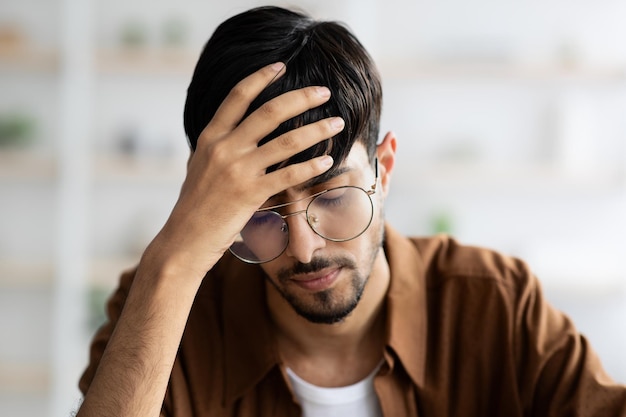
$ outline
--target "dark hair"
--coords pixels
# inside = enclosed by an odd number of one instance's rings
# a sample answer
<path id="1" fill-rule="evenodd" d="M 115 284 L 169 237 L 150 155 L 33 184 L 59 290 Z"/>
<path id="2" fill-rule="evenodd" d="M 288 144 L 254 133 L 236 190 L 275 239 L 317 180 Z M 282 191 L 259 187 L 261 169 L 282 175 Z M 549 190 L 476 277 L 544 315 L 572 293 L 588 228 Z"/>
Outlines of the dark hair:
<path id="1" fill-rule="evenodd" d="M 334 158 L 336 167 L 348 154 L 356 140 L 365 145 L 369 158 L 373 162 L 378 137 L 382 98 L 380 78 L 371 58 L 357 38 L 343 24 L 335 22 L 316 21 L 307 15 L 277 7 L 259 7 L 230 18 L 219 25 L 205 46 L 198 60 L 188 91 L 184 114 L 185 131 L 191 147 L 194 151 L 199 135 L 211 119 L 222 101 L 237 82 L 264 66 L 281 61 L 287 64 L 286 73 L 262 92 L 248 109 L 248 114 L 270 99 L 290 90 L 313 85 L 327 86 L 332 92 L 331 100 L 321 106 L 310 110 L 283 123 L 271 134 L 262 140 L 262 144 L 294 128 L 331 116 L 341 116 L 345 121 L 345 129 L 333 138 L 322 142 L 291 158 L 285 165 L 328 153 Z"/>

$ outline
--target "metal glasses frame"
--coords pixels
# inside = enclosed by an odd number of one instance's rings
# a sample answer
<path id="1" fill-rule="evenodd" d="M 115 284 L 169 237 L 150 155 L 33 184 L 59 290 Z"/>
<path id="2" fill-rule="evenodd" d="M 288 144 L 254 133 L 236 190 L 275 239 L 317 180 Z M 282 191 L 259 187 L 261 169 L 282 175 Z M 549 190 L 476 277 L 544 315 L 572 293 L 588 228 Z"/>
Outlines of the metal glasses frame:
<path id="1" fill-rule="evenodd" d="M 258 209 L 254 212 L 261 212 L 270 211 L 277 215 L 283 220 L 296 215 L 307 212 L 315 198 L 332 191 L 344 188 L 354 188 L 363 191 L 369 198 L 372 210 L 370 218 L 367 224 L 360 233 L 350 238 L 340 239 L 329 238 L 319 233 L 315 228 L 307 215 L 307 223 L 313 232 L 326 240 L 334 242 L 343 242 L 355 239 L 363 234 L 369 227 L 373 219 L 373 202 L 370 197 L 375 194 L 378 180 L 378 161 L 376 158 L 375 163 L 375 180 L 369 190 L 355 186 L 344 186 L 336 187 L 324 190 L 303 198 L 289 202 Z M 289 213 L 283 215 L 275 210 L 285 207 L 304 201 L 311 200 L 305 209 Z M 232 254 L 244 262 L 257 264 L 269 262 L 279 257 L 285 250 L 289 243 L 289 236 L 287 237 L 287 243 L 281 252 L 271 259 L 264 261 L 251 261 L 240 256 L 235 253 L 229 248 Z"/>

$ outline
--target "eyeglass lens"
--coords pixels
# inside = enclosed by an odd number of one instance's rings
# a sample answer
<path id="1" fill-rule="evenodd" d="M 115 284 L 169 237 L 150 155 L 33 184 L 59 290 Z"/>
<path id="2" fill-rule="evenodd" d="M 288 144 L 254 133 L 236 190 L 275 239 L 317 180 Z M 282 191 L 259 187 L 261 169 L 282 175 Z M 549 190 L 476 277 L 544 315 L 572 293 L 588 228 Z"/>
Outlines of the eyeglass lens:
<path id="1" fill-rule="evenodd" d="M 306 210 L 307 221 L 314 232 L 327 240 L 336 241 L 344 241 L 356 238 L 368 228 L 373 216 L 373 207 L 371 199 L 367 192 L 357 187 L 346 186 L 329 190 L 311 200 Z M 231 252 L 243 261 L 253 263 L 261 263 L 270 261 L 281 255 L 288 245 L 289 239 L 288 225 L 284 217 L 290 217 L 289 214 L 282 215 L 274 211 L 268 210 L 255 212 L 230 248 Z"/>

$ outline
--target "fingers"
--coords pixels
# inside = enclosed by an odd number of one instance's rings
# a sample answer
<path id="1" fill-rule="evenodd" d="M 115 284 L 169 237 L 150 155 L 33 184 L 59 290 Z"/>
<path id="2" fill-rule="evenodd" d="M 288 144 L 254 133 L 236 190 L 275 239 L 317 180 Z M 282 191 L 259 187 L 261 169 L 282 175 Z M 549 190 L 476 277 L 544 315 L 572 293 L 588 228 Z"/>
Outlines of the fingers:
<path id="1" fill-rule="evenodd" d="M 218 132 L 228 132 L 234 129 L 243 117 L 249 106 L 256 97 L 270 84 L 282 76 L 285 72 L 285 64 L 279 62 L 267 66 L 245 78 L 236 84 L 219 107 L 209 125 L 211 130 Z"/>
<path id="2" fill-rule="evenodd" d="M 272 132 L 282 123 L 328 101 L 332 92 L 325 86 L 312 86 L 286 92 L 264 103 L 244 119 L 250 105 L 264 89 L 276 79 L 285 73 L 285 64 L 279 63 L 264 67 L 242 80 L 232 89 L 198 139 L 198 147 L 191 160 L 188 171 L 192 177 L 231 177 L 230 183 L 237 181 L 245 185 L 245 190 L 257 190 L 267 199 L 267 190 L 277 187 L 276 192 L 305 181 L 324 172 L 332 166 L 332 158 L 317 158 L 280 170 L 280 175 L 271 175 L 279 182 L 269 183 L 261 178 L 269 166 L 279 163 L 324 140 L 333 137 L 343 129 L 344 121 L 338 117 L 325 119 L 294 129 L 259 147 L 258 142 Z M 265 185 L 259 189 L 260 183 L 254 186 L 254 181 L 262 181 Z M 245 173 L 236 167 L 245 167 Z"/>
<path id="3" fill-rule="evenodd" d="M 330 91 L 327 87 L 317 86 L 313 86 L 287 92 L 265 103 L 246 118 L 237 128 L 236 134 L 240 140 L 256 145 L 261 139 L 272 132 L 282 123 L 306 111 L 322 104 L 330 98 Z"/>
<path id="4" fill-rule="evenodd" d="M 303 183 L 311 179 L 320 175 L 332 167 L 333 161 L 331 155 L 324 155 L 301 163 L 296 163 L 267 174 L 263 177 L 263 181 L 266 182 L 268 188 L 271 188 L 271 194 L 276 194 L 286 189 Z"/>
<path id="5" fill-rule="evenodd" d="M 287 92 L 265 103 L 244 120 L 242 120 L 250 105 L 266 86 L 285 73 L 285 66 L 281 62 L 267 66 L 245 78 L 234 87 L 219 107 L 211 121 L 200 135 L 199 142 L 210 143 L 227 135 L 231 135 L 233 141 L 237 141 L 239 147 L 249 149 L 255 146 L 261 139 L 269 134 L 285 121 L 322 104 L 330 98 L 331 93 L 327 87 L 319 86 L 313 86 Z"/>
<path id="6" fill-rule="evenodd" d="M 259 147 L 255 157 L 260 165 L 264 167 L 273 165 L 288 159 L 298 153 L 309 148 L 319 142 L 334 136 L 343 130 L 345 124 L 343 119 L 339 117 L 332 117 L 315 122 L 290 131 Z"/>
<path id="7" fill-rule="evenodd" d="M 339 117 L 332 117 L 295 129 L 284 134 L 258 148 L 257 159 L 264 166 L 269 166 L 283 161 L 323 140 L 330 138 L 343 130 L 345 124 L 343 119 Z M 292 164 L 262 176 L 263 180 L 271 190 L 270 195 L 276 194 L 286 189 L 303 183 L 320 175 L 332 167 L 333 161 L 331 155 L 324 155 L 299 163 Z"/>

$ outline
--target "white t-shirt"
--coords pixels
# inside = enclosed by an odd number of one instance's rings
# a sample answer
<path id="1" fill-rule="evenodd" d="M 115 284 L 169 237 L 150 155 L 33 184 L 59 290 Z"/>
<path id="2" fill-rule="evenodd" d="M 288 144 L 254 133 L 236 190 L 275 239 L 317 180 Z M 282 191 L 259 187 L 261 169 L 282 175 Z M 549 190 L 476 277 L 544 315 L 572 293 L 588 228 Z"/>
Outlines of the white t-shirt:
<path id="1" fill-rule="evenodd" d="M 304 417 L 382 417 L 380 406 L 373 384 L 374 377 L 378 370 L 378 366 L 371 374 L 364 379 L 350 386 L 332 388 L 318 387 L 303 380 L 294 373 L 291 369 L 287 368 L 287 372 L 295 393 L 302 407 Z"/>

